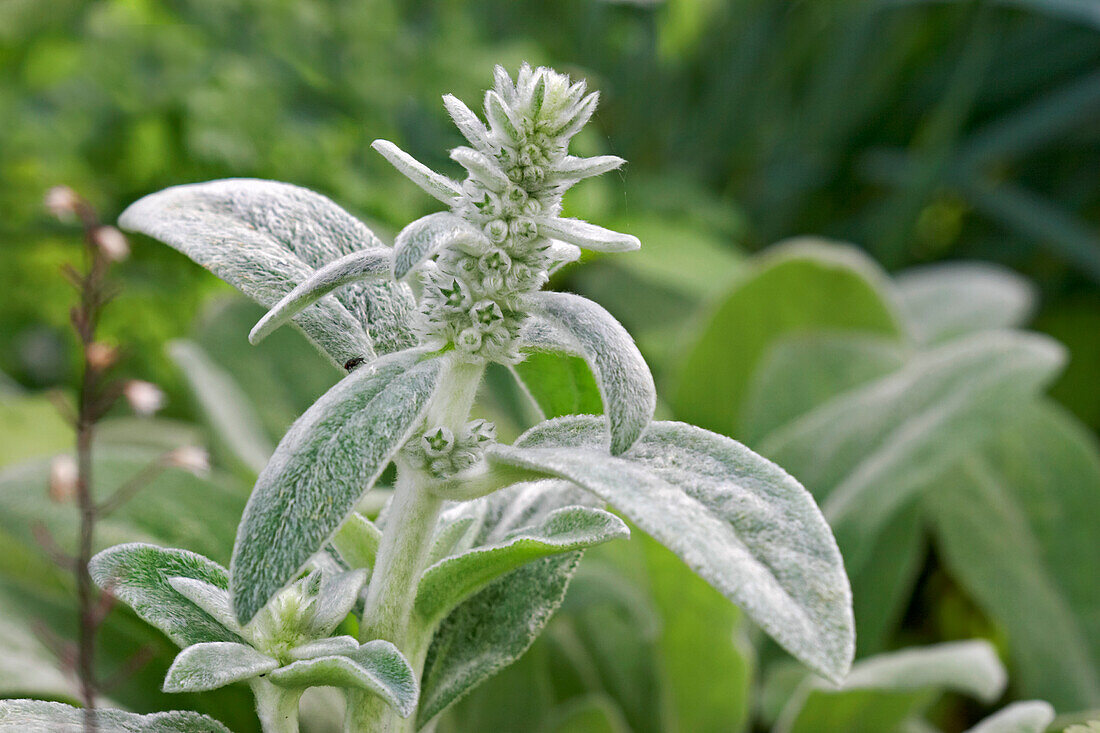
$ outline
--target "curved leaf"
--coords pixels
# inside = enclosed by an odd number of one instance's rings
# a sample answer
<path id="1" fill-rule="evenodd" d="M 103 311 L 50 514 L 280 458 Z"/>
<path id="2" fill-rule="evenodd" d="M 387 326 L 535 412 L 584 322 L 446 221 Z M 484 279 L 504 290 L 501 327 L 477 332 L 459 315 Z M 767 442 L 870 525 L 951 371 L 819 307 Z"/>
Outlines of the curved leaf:
<path id="1" fill-rule="evenodd" d="M 449 205 L 455 204 L 461 193 L 461 188 L 457 183 L 427 167 L 391 142 L 379 139 L 374 141 L 371 146 L 384 157 L 402 174 L 427 193 L 443 203 Z"/>
<path id="2" fill-rule="evenodd" d="M 424 352 L 413 350 L 387 356 L 345 378 L 318 400 L 290 428 L 257 481 L 242 518 L 233 552 L 230 590 L 238 620 L 244 624 L 269 601 L 332 536 L 407 439 L 425 411 L 444 367 L 442 358 L 419 361 Z"/>
<path id="3" fill-rule="evenodd" d="M 599 509 L 579 506 L 555 510 L 538 525 L 526 527 L 509 534 L 507 538 L 494 544 L 480 546 L 459 555 L 441 560 L 426 570 L 419 581 L 415 605 L 416 612 L 430 623 L 437 621 L 464 600 L 501 576 L 536 559 L 592 547 L 616 538 L 629 537 L 629 530 L 618 517 Z"/>
<path id="4" fill-rule="evenodd" d="M 319 268 L 340 257 L 365 248 L 385 246 L 369 229 L 326 197 L 303 188 L 279 182 L 250 179 L 229 179 L 172 187 L 140 199 L 124 211 L 119 220 L 121 227 L 149 235 L 175 248 L 268 308 Z M 411 291 L 402 283 L 353 286 L 304 310 L 294 322 L 338 367 L 352 359 L 366 359 L 415 344 L 408 321 L 414 307 Z"/>
<path id="5" fill-rule="evenodd" d="M 529 563 L 493 582 L 460 605 L 443 620 L 431 641 L 421 681 L 422 687 L 417 719 L 421 727 L 471 690 L 524 654 L 560 605 L 582 553 L 577 551 Z M 560 507 L 593 504 L 592 497 L 564 481 L 540 481 L 511 487 L 480 499 L 459 504 L 443 516 L 446 522 L 459 522 L 471 517 L 477 522 L 478 530 L 474 544 L 499 542 L 515 529 L 536 524 Z"/>
<path id="6" fill-rule="evenodd" d="M 169 581 L 174 578 L 187 578 L 203 582 L 220 589 L 228 588 L 228 574 L 224 568 L 200 555 L 179 549 L 165 549 L 145 544 L 134 543 L 113 547 L 99 553 L 89 562 L 89 570 L 95 582 L 131 607 L 138 616 L 162 631 L 182 648 L 196 643 L 216 641 L 241 643 L 242 639 L 224 626 L 213 616 L 176 590 Z"/>
<path id="7" fill-rule="evenodd" d="M 356 282 L 387 277 L 392 267 L 392 250 L 382 247 L 366 249 L 351 253 L 322 266 L 288 293 L 266 313 L 250 332 L 249 341 L 253 344 L 258 343 L 273 331 L 291 319 L 307 307 L 334 290 Z"/>
<path id="8" fill-rule="evenodd" d="M 393 274 L 395 278 L 402 279 L 443 247 L 462 242 L 474 243 L 485 238 L 483 234 L 461 218 L 450 212 L 437 212 L 418 219 L 407 225 L 395 238 Z"/>
<path id="9" fill-rule="evenodd" d="M 1055 718 L 1055 713 L 1053 708 L 1050 704 L 1043 701 L 1032 700 L 1013 703 L 997 713 L 987 718 L 966 732 L 969 733 L 1043 733 Z"/>
<path id="10" fill-rule="evenodd" d="M 824 676 L 839 680 L 847 670 L 855 648 L 850 590 L 840 554 L 827 524 L 808 492 L 782 469 L 732 440 L 692 426 L 663 422 L 653 423 L 632 449 L 618 459 L 605 453 L 604 421 L 590 416 L 550 420 L 525 433 L 513 446 L 493 445 L 487 453 L 492 461 L 544 472 L 574 482 L 608 502 L 660 542 L 674 551 L 694 570 L 748 614 L 793 655 Z"/>
<path id="11" fill-rule="evenodd" d="M 353 568 L 364 568 L 369 571 L 374 565 L 376 556 L 381 540 L 381 532 L 375 524 L 358 512 L 352 512 L 340 527 L 333 539 L 332 544 L 343 561 Z"/>
<path id="12" fill-rule="evenodd" d="M 261 676 L 279 667 L 279 663 L 274 659 L 257 651 L 249 645 L 229 642 L 204 642 L 187 647 L 177 655 L 167 673 L 163 688 L 165 692 L 195 692 L 213 690 L 236 682 Z"/>
<path id="13" fill-rule="evenodd" d="M 556 217 L 538 220 L 539 233 L 546 237 L 563 241 L 593 251 L 614 253 L 635 251 L 641 248 L 640 241 L 632 235 L 618 232 L 578 219 Z"/>
<path id="14" fill-rule="evenodd" d="M 231 733 L 226 727 L 212 718 L 190 711 L 174 711 L 143 715 L 118 710 L 103 709 L 94 711 L 95 730 L 100 733 Z M 16 731 L 66 731 L 74 733 L 85 730 L 85 710 L 60 703 L 35 700 L 0 700 L 0 729 Z"/>
<path id="15" fill-rule="evenodd" d="M 631 337 L 621 325 L 599 305 L 582 297 L 567 293 L 539 292 L 528 299 L 537 314 L 531 320 L 541 319 L 547 327 L 540 329 L 537 323 L 524 331 L 528 347 L 538 350 L 561 350 L 583 356 L 593 371 L 605 406 L 611 438 L 610 453 L 617 455 L 627 450 L 640 436 L 653 416 L 656 402 L 656 392 L 651 373 Z"/>
<path id="16" fill-rule="evenodd" d="M 355 651 L 345 656 L 326 656 L 296 661 L 274 671 L 269 676 L 271 683 L 285 687 L 329 686 L 364 690 L 379 695 L 403 717 L 408 717 L 415 707 L 418 694 L 418 685 L 412 668 L 398 649 L 390 641 L 374 640 L 364 644 Z"/>

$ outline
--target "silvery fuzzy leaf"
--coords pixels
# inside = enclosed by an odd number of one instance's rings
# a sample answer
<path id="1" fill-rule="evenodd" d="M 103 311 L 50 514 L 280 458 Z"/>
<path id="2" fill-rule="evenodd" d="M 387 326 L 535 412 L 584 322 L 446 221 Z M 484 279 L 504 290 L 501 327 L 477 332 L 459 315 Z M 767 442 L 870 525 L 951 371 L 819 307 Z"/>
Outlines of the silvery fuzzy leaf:
<path id="1" fill-rule="evenodd" d="M 486 452 L 490 460 L 546 473 L 573 482 L 610 503 L 634 523 L 679 555 L 692 569 L 743 610 L 800 661 L 829 679 L 840 679 L 846 673 L 854 651 L 854 625 L 848 580 L 833 535 L 809 493 L 782 469 L 733 440 L 693 426 L 668 422 L 653 422 L 634 446 L 621 457 L 608 456 L 604 419 L 580 416 L 555 419 L 533 427 L 511 446 L 496 444 Z"/>
<path id="2" fill-rule="evenodd" d="M 268 308 L 324 264 L 361 249 L 385 246 L 368 228 L 323 195 L 290 184 L 252 179 L 230 179 L 172 187 L 148 196 L 131 205 L 119 218 L 121 227 L 149 235 L 172 246 Z M 415 306 L 410 289 L 402 283 L 355 285 L 306 309 L 294 319 L 297 327 L 339 367 L 353 358 L 367 359 L 414 344 L 409 319 Z"/>
<path id="3" fill-rule="evenodd" d="M 579 260 L 582 254 L 581 249 L 575 245 L 558 240 L 550 239 L 546 250 L 546 254 L 551 263 L 548 271 L 551 275 L 565 265 Z"/>
<path id="4" fill-rule="evenodd" d="M 450 212 L 437 212 L 418 219 L 406 226 L 396 237 L 394 249 L 394 278 L 403 279 L 413 270 L 444 247 L 463 242 L 475 242 L 484 239 L 484 235 L 470 224 Z"/>
<path id="5" fill-rule="evenodd" d="M 390 162 L 396 169 L 428 194 L 447 205 L 454 205 L 461 195 L 461 188 L 457 183 L 444 176 L 433 171 L 402 150 L 391 142 L 379 139 L 372 142 L 372 147 Z"/>
<path id="6" fill-rule="evenodd" d="M 224 590 L 228 584 L 228 573 L 223 567 L 198 554 L 178 549 L 165 549 L 146 544 L 132 543 L 113 547 L 96 554 L 89 563 L 89 570 L 96 583 L 132 608 L 139 617 L 162 631 L 182 648 L 196 643 L 214 641 L 243 642 L 239 636 L 223 626 L 218 620 L 174 589 L 168 579 L 177 577 L 190 578 Z"/>
<path id="7" fill-rule="evenodd" d="M 509 106 L 496 91 L 486 91 L 484 105 L 485 114 L 493 131 L 504 136 L 507 141 L 514 143 L 521 139 L 518 121 L 512 116 L 512 112 Z"/>
<path id="8" fill-rule="evenodd" d="M 640 241 L 634 236 L 618 232 L 577 219 L 559 218 L 540 219 L 537 224 L 541 235 L 571 243 L 582 248 L 600 252 L 630 252 L 640 248 Z"/>
<path id="9" fill-rule="evenodd" d="M 241 634 L 241 628 L 234 617 L 228 592 L 226 589 L 198 579 L 185 577 L 170 577 L 167 582 L 172 588 L 208 614 L 226 628 L 237 634 Z"/>
<path id="10" fill-rule="evenodd" d="M 598 105 L 599 93 L 593 92 L 578 103 L 567 118 L 563 120 L 561 125 L 556 129 L 547 131 L 547 135 L 554 137 L 560 136 L 568 138 L 573 136 L 585 126 L 595 111 Z"/>
<path id="11" fill-rule="evenodd" d="M 278 661 L 257 651 L 252 647 L 244 644 L 228 642 L 204 642 L 187 647 L 178 654 L 167 672 L 163 687 L 164 692 L 195 692 L 212 690 L 240 681 L 264 675 L 279 667 Z"/>
<path id="12" fill-rule="evenodd" d="M 938 343 L 975 331 L 1022 326 L 1034 310 L 1038 294 L 1032 283 L 1006 267 L 984 262 L 952 262 L 911 268 L 898 274 L 896 282 L 900 305 L 910 329 L 917 341 L 926 344 Z"/>
<path id="13" fill-rule="evenodd" d="M 534 315 L 524 333 L 525 342 L 534 350 L 558 350 L 584 357 L 596 378 L 605 407 L 611 436 L 610 450 L 615 456 L 625 451 L 638 439 L 653 416 L 656 402 L 656 392 L 651 373 L 628 332 L 598 304 L 577 295 L 545 291 L 531 294 L 529 299 Z"/>
<path id="14" fill-rule="evenodd" d="M 358 512 L 353 512 L 345 521 L 333 537 L 332 544 L 343 561 L 353 568 L 363 568 L 369 570 L 373 568 L 376 556 L 381 539 L 381 532 L 377 526 L 367 518 Z"/>
<path id="15" fill-rule="evenodd" d="M 481 152 L 467 147 L 459 147 L 451 150 L 450 157 L 464 167 L 472 176 L 492 190 L 498 192 L 503 192 L 510 185 L 510 181 L 501 169 L 498 163 Z"/>
<path id="16" fill-rule="evenodd" d="M 903 721 L 916 715 L 939 694 L 949 691 L 974 697 L 988 705 L 1002 694 L 1007 684 L 1007 674 L 993 646 L 982 639 L 911 648 L 863 659 L 854 665 L 848 676 L 838 688 L 817 678 L 806 679 L 790 696 L 774 728 L 772 733 L 812 733 L 827 729 L 847 730 L 858 726 L 860 721 L 875 720 L 877 727 L 892 730 Z"/>
<path id="17" fill-rule="evenodd" d="M 256 344 L 276 329 L 287 322 L 306 308 L 334 290 L 359 281 L 385 278 L 392 268 L 393 250 L 383 247 L 365 249 L 346 255 L 326 264 L 296 286 L 268 311 L 249 333 L 249 343 Z"/>
<path id="18" fill-rule="evenodd" d="M 362 690 L 379 695 L 403 717 L 408 717 L 415 707 L 418 695 L 418 685 L 412 668 L 398 649 L 389 641 L 375 640 L 366 643 L 347 655 L 327 656 L 295 661 L 272 672 L 269 677 L 272 683 L 284 687 L 329 686 Z"/>
<path id="19" fill-rule="evenodd" d="M 435 535 L 429 555 L 428 563 L 433 564 L 449 556 L 460 554 L 471 548 L 480 530 L 484 517 L 485 505 L 475 501 L 472 505 L 482 511 L 481 515 L 470 515 L 464 512 L 455 517 L 449 516 L 447 511 L 441 515 L 438 528 Z M 460 503 L 459 507 L 464 509 L 464 505 Z"/>
<path id="20" fill-rule="evenodd" d="M 229 729 L 216 720 L 193 711 L 170 711 L 143 715 L 119 710 L 99 709 L 94 712 L 95 730 L 99 733 L 230 733 Z M 58 702 L 16 699 L 12 700 L 0 700 L 0 730 L 34 733 L 49 731 L 53 733 L 85 733 L 85 710 Z"/>
<path id="21" fill-rule="evenodd" d="M 434 623 L 460 603 L 498 578 L 536 559 L 588 548 L 616 538 L 629 537 L 629 529 L 618 517 L 600 509 L 581 506 L 573 506 L 555 510 L 539 523 L 515 530 L 498 542 L 476 547 L 461 554 L 443 559 L 426 569 L 419 582 L 415 605 L 416 612 L 429 623 Z"/>
<path id="22" fill-rule="evenodd" d="M 617 156 L 611 155 L 603 155 L 586 158 L 571 156 L 567 156 L 553 168 L 554 172 L 560 177 L 573 180 L 578 180 L 599 175 L 618 169 L 627 161 Z"/>
<path id="23" fill-rule="evenodd" d="M 303 660 L 335 655 L 347 655 L 356 652 L 359 648 L 359 643 L 353 636 L 344 635 L 320 639 L 300 645 L 289 650 L 288 655 L 295 660 Z"/>
<path id="24" fill-rule="evenodd" d="M 410 435 L 425 411 L 442 373 L 443 360 L 435 358 L 421 361 L 424 351 L 411 350 L 388 355 L 344 378 L 309 408 L 289 429 L 257 481 L 242 518 L 232 556 L 230 591 L 238 620 L 244 624 L 268 602 L 333 535 Z"/>
<path id="25" fill-rule="evenodd" d="M 480 120 L 472 110 L 454 95 L 446 94 L 443 98 L 444 105 L 458 129 L 463 135 L 474 147 L 483 152 L 490 152 L 492 148 L 488 131 Z"/>
<path id="26" fill-rule="evenodd" d="M 761 452 L 797 473 L 819 498 L 851 562 L 861 547 L 868 549 L 858 538 L 872 536 L 925 484 L 961 457 L 967 450 L 988 437 L 1022 401 L 1032 398 L 1057 374 L 1065 360 L 1064 348 L 1047 337 L 1010 331 L 989 331 L 958 339 L 911 360 L 903 369 L 837 397 L 775 432 L 760 444 Z"/>
<path id="27" fill-rule="evenodd" d="M 318 598 L 319 603 L 311 624 L 311 629 L 316 636 L 324 637 L 332 633 L 339 624 L 344 621 L 358 600 L 361 591 L 368 578 L 368 571 L 362 568 L 344 572 L 324 575 Z"/>
<path id="28" fill-rule="evenodd" d="M 1043 733 L 1055 718 L 1055 712 L 1052 706 L 1044 701 L 1033 700 L 1013 703 L 969 729 L 966 733 Z"/>
<path id="29" fill-rule="evenodd" d="M 251 402 L 231 375 L 213 361 L 197 343 L 183 339 L 172 341 L 168 346 L 168 352 L 188 383 L 219 442 L 227 447 L 241 463 L 256 474 L 262 470 L 271 454 L 273 447 Z"/>
<path id="30" fill-rule="evenodd" d="M 582 553 L 578 551 L 529 563 L 495 581 L 460 605 L 445 618 L 434 635 L 425 663 L 417 721 L 421 727 L 472 689 L 516 660 L 529 648 L 560 604 Z M 592 506 L 594 497 L 566 482 L 546 480 L 509 487 L 480 499 L 459 504 L 444 513 L 444 522 L 458 522 L 467 516 L 479 522 L 474 545 L 498 542 L 516 529 L 537 524 L 559 508 L 570 506 Z"/>

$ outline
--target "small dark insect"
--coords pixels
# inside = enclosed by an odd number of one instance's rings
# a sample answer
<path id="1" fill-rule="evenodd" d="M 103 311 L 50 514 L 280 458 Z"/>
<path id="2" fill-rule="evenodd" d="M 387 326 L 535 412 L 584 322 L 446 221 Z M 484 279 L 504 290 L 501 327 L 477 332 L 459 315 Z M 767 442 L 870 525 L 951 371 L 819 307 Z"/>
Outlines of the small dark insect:
<path id="1" fill-rule="evenodd" d="M 350 372 L 355 368 L 364 363 L 365 360 L 364 357 L 358 356 L 352 358 L 345 362 L 344 366 L 345 370 Z"/>

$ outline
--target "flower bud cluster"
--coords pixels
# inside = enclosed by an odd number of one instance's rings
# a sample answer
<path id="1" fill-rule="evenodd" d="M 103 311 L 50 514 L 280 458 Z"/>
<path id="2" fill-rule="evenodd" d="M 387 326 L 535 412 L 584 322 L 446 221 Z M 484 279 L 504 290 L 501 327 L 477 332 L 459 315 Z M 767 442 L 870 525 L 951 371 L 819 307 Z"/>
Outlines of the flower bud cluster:
<path id="1" fill-rule="evenodd" d="M 313 630 L 315 618 L 321 605 L 322 574 L 320 570 L 314 570 L 279 593 L 258 613 L 245 630 L 248 637 L 254 647 L 280 661 L 285 661 L 289 650 L 314 638 Z"/>
<path id="2" fill-rule="evenodd" d="M 495 426 L 490 422 L 479 419 L 466 424 L 457 436 L 449 428 L 442 426 L 426 431 L 417 439 L 410 440 L 403 449 L 406 457 L 413 466 L 424 470 L 439 479 L 448 478 L 473 466 L 481 460 L 487 445 L 494 441 L 496 436 Z"/>
<path id="3" fill-rule="evenodd" d="M 562 195 L 578 178 L 557 170 L 566 157 L 569 141 L 591 117 L 599 96 L 586 93 L 586 82 L 571 83 L 569 77 L 545 68 L 533 69 L 525 63 L 514 83 L 504 70 L 497 67 L 494 88 L 486 93 L 484 108 L 488 129 L 458 100 L 448 96 L 447 106 L 472 147 L 458 147 L 450 155 L 469 172 L 451 209 L 481 235 L 464 238 L 440 252 L 434 266 L 422 271 L 422 335 L 426 340 L 453 345 L 456 351 L 470 358 L 512 363 L 519 360 L 517 337 L 525 316 L 521 297 L 544 286 L 553 260 L 550 240 L 541 232 L 542 225 L 560 214 Z"/>

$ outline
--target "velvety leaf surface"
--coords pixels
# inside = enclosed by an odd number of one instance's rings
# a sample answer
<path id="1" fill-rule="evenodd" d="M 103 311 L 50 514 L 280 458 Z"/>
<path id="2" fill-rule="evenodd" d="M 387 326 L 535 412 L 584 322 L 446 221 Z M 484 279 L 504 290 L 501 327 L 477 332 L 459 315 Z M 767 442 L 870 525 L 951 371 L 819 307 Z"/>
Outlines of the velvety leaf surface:
<path id="1" fill-rule="evenodd" d="M 488 453 L 494 461 L 545 472 L 573 482 L 598 495 L 663 544 L 744 611 L 797 658 L 826 677 L 839 678 L 846 672 L 855 648 L 849 585 L 840 556 L 828 527 L 809 494 L 783 470 L 730 439 L 681 423 L 653 423 L 633 448 L 620 459 L 608 455 L 602 420 L 588 416 L 550 420 L 525 433 L 514 446 L 496 445 Z"/>
<path id="2" fill-rule="evenodd" d="M 1021 326 L 1033 312 L 1037 298 L 1036 289 L 1029 281 L 1005 267 L 985 262 L 951 263 L 915 267 L 900 273 L 896 279 L 898 297 L 911 333 L 918 342 L 928 344 L 940 342 L 971 332 Z"/>
<path id="3" fill-rule="evenodd" d="M 614 539 L 629 537 L 629 530 L 617 516 L 592 507 L 574 506 L 555 510 L 537 524 L 514 530 L 499 542 L 479 546 L 464 553 L 441 560 L 427 569 L 419 582 L 415 608 L 424 619 L 435 621 L 473 594 L 498 578 L 536 559 L 583 549 Z"/>
<path id="4" fill-rule="evenodd" d="M 939 553 L 955 578 L 986 613 L 1007 630 L 1014 680 L 1024 695 L 1042 698 L 1067 711 L 1100 707 L 1100 590 L 1094 571 L 1100 564 L 1100 550 L 1093 522 L 1080 519 L 1100 517 L 1100 458 L 1094 437 L 1061 409 L 1047 402 L 1025 409 L 992 440 L 936 480 L 923 503 L 931 518 Z"/>
<path id="5" fill-rule="evenodd" d="M 550 325 L 544 332 L 550 343 L 540 342 L 528 328 L 528 344 L 535 349 L 560 350 L 582 356 L 589 364 L 598 385 L 605 408 L 611 437 L 610 447 L 612 454 L 621 454 L 635 442 L 653 416 L 656 400 L 656 391 L 649 369 L 629 334 L 621 325 L 600 306 L 580 296 L 545 291 L 534 294 L 530 300 L 538 315 Z"/>
<path id="6" fill-rule="evenodd" d="M 172 578 L 191 578 L 225 590 L 228 585 L 228 574 L 224 568 L 200 555 L 183 550 L 161 548 L 150 545 L 134 543 L 112 547 L 95 555 L 88 566 L 97 585 L 108 590 L 134 610 L 144 620 L 160 629 L 181 647 L 208 641 L 243 642 L 241 638 L 223 626 L 219 621 L 176 590 L 169 582 Z"/>
<path id="7" fill-rule="evenodd" d="M 289 430 L 259 478 L 241 520 L 231 566 L 231 593 L 237 618 L 244 624 L 328 541 L 403 444 L 423 414 L 438 382 L 443 363 L 439 358 L 418 362 L 423 352 L 411 351 L 390 355 L 352 373 L 319 399 Z"/>
<path id="8" fill-rule="evenodd" d="M 742 272 L 728 294 L 715 304 L 695 342 L 683 358 L 672 400 L 677 418 L 724 434 L 740 436 L 741 418 L 751 379 L 770 344 L 789 334 L 819 329 L 858 331 L 888 337 L 900 337 L 904 332 L 886 276 L 872 260 L 853 248 L 811 240 L 779 246 Z"/>
<path id="9" fill-rule="evenodd" d="M 251 179 L 232 179 L 172 187 L 148 196 L 131 205 L 120 217 L 120 226 L 161 240 L 189 257 L 268 308 L 322 265 L 359 249 L 385 246 L 360 222 L 322 195 L 289 184 Z M 354 358 L 370 358 L 375 352 L 386 353 L 413 345 L 407 322 L 412 306 L 411 292 L 401 283 L 354 286 L 300 313 L 294 323 L 339 366 Z"/>
<path id="10" fill-rule="evenodd" d="M 96 710 L 95 715 L 95 729 L 100 733 L 231 733 L 226 727 L 212 718 L 193 712 L 175 711 L 143 715 L 117 710 Z M 0 728 L 15 731 L 52 731 L 56 733 L 81 733 L 85 730 L 83 710 L 60 703 L 31 700 L 0 700 Z"/>
<path id="11" fill-rule="evenodd" d="M 404 717 L 408 717 L 415 707 L 418 694 L 418 686 L 412 669 L 404 657 L 393 644 L 379 639 L 362 644 L 358 649 L 346 655 L 317 657 L 293 662 L 273 672 L 270 676 L 271 683 L 286 687 L 327 686 L 357 689 L 371 692 L 382 697 Z"/>
<path id="12" fill-rule="evenodd" d="M 394 256 L 393 273 L 395 278 L 402 279 L 443 247 L 463 242 L 475 241 L 485 238 L 483 234 L 461 218 L 450 212 L 437 212 L 418 219 L 409 224 L 397 235 L 394 245 Z"/>
<path id="13" fill-rule="evenodd" d="M 1016 332 L 986 332 L 955 341 L 918 357 L 898 372 L 836 398 L 769 436 L 760 446 L 761 452 L 792 472 L 819 498 L 850 563 L 862 561 L 855 553 L 872 551 L 870 540 L 927 480 L 941 472 L 974 445 L 993 434 L 1002 421 L 1055 377 L 1065 358 L 1061 347 L 1044 337 Z"/>
<path id="14" fill-rule="evenodd" d="M 211 690 L 236 682 L 263 675 L 277 668 L 279 664 L 276 660 L 263 654 L 246 644 L 227 642 L 203 642 L 187 647 L 176 658 L 169 670 L 164 683 L 164 691 L 169 692 L 193 692 Z"/>
<path id="15" fill-rule="evenodd" d="M 479 684 L 516 660 L 528 649 L 561 603 L 581 555 L 578 551 L 530 562 L 495 581 L 457 607 L 440 624 L 429 649 L 421 682 L 422 689 L 417 718 L 422 726 Z M 562 507 L 592 505 L 593 499 L 569 484 L 557 481 L 539 481 L 502 490 L 482 499 L 457 505 L 445 518 L 453 522 L 468 516 L 476 517 L 480 527 L 473 544 L 477 545 L 499 541 L 515 529 L 538 524 L 541 519 Z"/>
<path id="16" fill-rule="evenodd" d="M 1006 673 L 991 645 L 983 640 L 947 643 L 926 647 L 908 649 L 865 659 L 854 665 L 847 679 L 837 688 L 817 679 L 808 679 L 788 702 L 774 729 L 775 733 L 817 733 L 834 730 L 855 733 L 868 733 L 894 730 L 905 720 L 916 715 L 944 691 L 951 691 L 975 697 L 989 704 L 1003 692 L 1007 681 Z"/>

